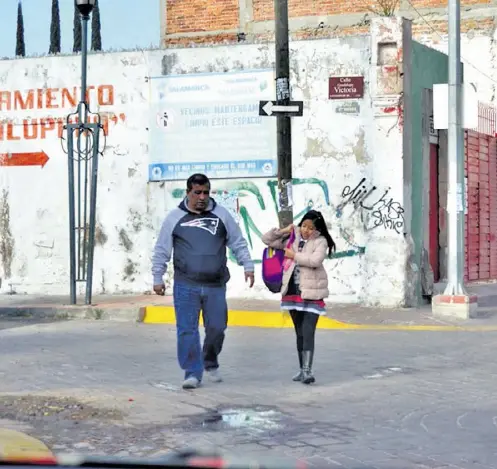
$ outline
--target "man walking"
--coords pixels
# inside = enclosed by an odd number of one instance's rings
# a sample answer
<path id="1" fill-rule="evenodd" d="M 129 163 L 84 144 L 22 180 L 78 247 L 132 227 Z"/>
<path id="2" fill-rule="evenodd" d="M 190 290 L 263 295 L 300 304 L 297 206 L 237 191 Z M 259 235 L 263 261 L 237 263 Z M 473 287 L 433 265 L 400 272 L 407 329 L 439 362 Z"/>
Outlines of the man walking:
<path id="1" fill-rule="evenodd" d="M 202 380 L 204 370 L 213 383 L 222 381 L 219 371 L 218 357 L 222 349 L 227 325 L 228 311 L 226 297 L 226 285 L 230 278 L 227 262 L 226 246 L 231 249 L 239 265 L 243 265 L 246 279 L 252 288 L 254 283 L 254 266 L 245 240 L 237 223 L 225 208 L 218 205 L 210 196 L 210 182 L 206 175 L 194 173 L 187 181 L 186 197 L 164 220 L 154 251 L 152 262 L 152 269 L 155 294 L 161 295 L 165 294 L 164 273 L 173 252 L 174 280 L 173 293 L 177 327 L 177 353 L 179 365 L 185 372 L 183 389 L 193 389 L 198 387 Z M 199 311 L 202 310 L 205 329 L 205 340 L 201 351 L 199 328 Z"/>

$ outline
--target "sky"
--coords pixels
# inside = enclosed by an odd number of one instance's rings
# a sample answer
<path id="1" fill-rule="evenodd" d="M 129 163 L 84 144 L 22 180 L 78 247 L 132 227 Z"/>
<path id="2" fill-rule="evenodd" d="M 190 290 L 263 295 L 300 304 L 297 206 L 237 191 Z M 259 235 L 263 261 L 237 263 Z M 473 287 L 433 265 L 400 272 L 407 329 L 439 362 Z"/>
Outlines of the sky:
<path id="1" fill-rule="evenodd" d="M 160 33 L 159 0 L 99 0 L 101 23 L 102 45 L 104 50 L 113 49 L 121 49 L 146 48 L 152 46 L 158 46 L 160 41 Z M 26 52 L 26 56 L 44 54 L 48 53 L 50 32 L 51 6 L 53 0 L 21 0 L 23 9 Z M 13 57 L 15 53 L 17 10 L 18 0 L 0 0 L 2 5 L 0 13 L 0 58 Z M 59 0 L 61 24 L 61 48 L 63 53 L 72 53 L 73 39 L 73 10 L 74 0 Z"/>

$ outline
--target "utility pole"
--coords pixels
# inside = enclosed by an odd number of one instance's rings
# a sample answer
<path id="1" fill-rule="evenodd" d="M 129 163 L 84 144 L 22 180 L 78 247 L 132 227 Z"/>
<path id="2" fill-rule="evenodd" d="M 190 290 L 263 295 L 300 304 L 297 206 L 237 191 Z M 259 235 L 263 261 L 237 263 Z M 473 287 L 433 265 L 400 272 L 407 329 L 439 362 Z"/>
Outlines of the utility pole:
<path id="1" fill-rule="evenodd" d="M 279 205 L 279 219 L 280 227 L 285 227 L 293 222 L 292 170 L 291 124 L 291 117 L 286 115 L 277 115 L 277 151 L 278 173 Z M 290 103 L 291 96 L 290 84 L 289 47 L 288 6 L 288 0 L 274 0 L 275 26 L 275 39 L 276 89 L 277 105 L 286 106 Z"/>
<path id="2" fill-rule="evenodd" d="M 463 128 L 462 95 L 462 69 L 460 57 L 460 0 L 448 0 L 448 23 L 449 39 L 448 50 L 449 54 L 448 59 L 449 76 L 448 81 L 448 197 L 447 205 L 448 217 L 448 283 L 444 295 L 467 295 L 464 285 L 464 199 L 465 195 L 464 186 L 464 151 Z"/>

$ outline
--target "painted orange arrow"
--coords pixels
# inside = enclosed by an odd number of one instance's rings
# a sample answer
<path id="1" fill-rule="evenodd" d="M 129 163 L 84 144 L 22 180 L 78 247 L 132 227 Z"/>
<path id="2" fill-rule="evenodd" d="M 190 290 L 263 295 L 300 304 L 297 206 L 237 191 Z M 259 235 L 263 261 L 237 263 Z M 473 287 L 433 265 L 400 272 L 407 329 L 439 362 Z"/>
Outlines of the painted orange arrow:
<path id="1" fill-rule="evenodd" d="M 11 153 L 0 154 L 0 166 L 40 166 L 43 168 L 49 159 L 48 155 L 43 151 L 38 152 Z"/>

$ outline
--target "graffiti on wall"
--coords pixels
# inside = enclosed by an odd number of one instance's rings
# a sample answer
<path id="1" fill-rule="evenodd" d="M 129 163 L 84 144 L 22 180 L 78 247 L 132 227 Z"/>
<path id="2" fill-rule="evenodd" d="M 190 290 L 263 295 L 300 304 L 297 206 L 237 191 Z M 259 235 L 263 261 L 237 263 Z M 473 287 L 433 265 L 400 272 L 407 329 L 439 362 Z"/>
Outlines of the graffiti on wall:
<path id="1" fill-rule="evenodd" d="M 80 97 L 80 88 L 75 86 L 70 88 L 48 88 L 21 90 L 0 90 L 0 141 L 43 140 L 54 136 L 61 138 L 63 131 L 63 127 L 66 123 L 67 113 L 76 110 Z M 97 86 L 91 85 L 87 87 L 86 98 L 92 107 L 98 106 L 103 127 L 107 136 L 111 127 L 126 121 L 126 115 L 122 113 L 116 114 L 105 109 L 115 105 L 115 90 L 113 85 L 104 84 Z M 76 123 L 79 116 L 72 116 L 70 122 Z M 90 121 L 96 123 L 97 116 L 90 116 Z"/>
<path id="2" fill-rule="evenodd" d="M 265 197 L 260 188 L 253 181 L 226 181 L 222 188 L 217 188 L 212 194 L 215 200 L 228 209 L 238 222 L 248 242 L 256 263 L 261 263 L 260 254 L 262 254 L 262 244 L 261 240 L 263 233 L 278 224 L 278 185 L 277 180 L 268 180 L 267 185 L 268 190 Z M 292 180 L 294 188 L 294 222 L 299 222 L 303 215 L 311 209 L 332 208 L 327 183 L 323 180 L 315 178 L 296 178 Z M 337 226 L 338 233 L 346 245 L 346 249 L 338 250 L 331 257 L 335 259 L 362 255 L 365 251 L 365 247 L 355 242 L 352 235 L 343 227 Z M 173 197 L 177 199 L 183 198 L 185 194 L 183 189 L 175 189 L 172 193 Z M 236 261 L 230 252 L 230 260 Z M 261 252 L 256 252 L 259 247 Z M 337 241 L 337 245 L 343 244 Z"/>
<path id="3" fill-rule="evenodd" d="M 392 230 L 399 234 L 403 234 L 404 226 L 404 209 L 400 203 L 389 196 L 391 188 L 383 190 L 379 190 L 375 185 L 368 183 L 366 178 L 362 178 L 357 185 L 353 187 L 348 185 L 344 187 L 341 193 L 341 201 L 336 210 L 336 214 L 337 218 L 342 218 L 346 207 L 352 207 L 352 213 L 359 212 L 366 230 L 369 231 L 381 227 L 387 230 Z"/>

